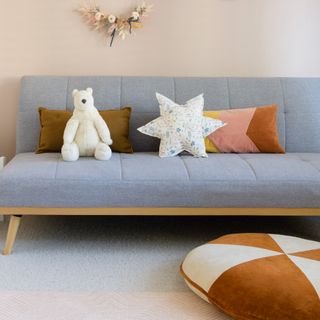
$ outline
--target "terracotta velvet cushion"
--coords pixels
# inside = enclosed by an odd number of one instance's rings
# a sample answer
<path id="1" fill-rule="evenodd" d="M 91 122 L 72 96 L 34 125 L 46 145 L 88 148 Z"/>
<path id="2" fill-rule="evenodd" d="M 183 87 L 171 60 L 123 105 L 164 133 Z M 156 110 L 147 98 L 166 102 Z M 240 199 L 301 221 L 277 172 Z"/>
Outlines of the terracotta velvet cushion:
<path id="1" fill-rule="evenodd" d="M 215 111 L 205 111 L 204 115 L 211 118 L 218 119 L 226 123 L 226 126 L 209 135 L 205 140 L 207 152 L 215 152 L 228 153 L 232 152 L 237 153 L 284 153 L 285 151 L 279 141 L 277 125 L 277 105 L 269 105 L 271 106 L 266 106 L 250 108 Z"/>
<path id="2" fill-rule="evenodd" d="M 312 241 L 294 237 L 271 234 L 232 234 L 224 236 L 192 250 L 187 256 L 181 266 L 181 272 L 187 284 L 194 292 L 205 300 L 219 307 L 227 314 L 238 320 L 307 320 L 320 319 L 320 242 Z"/>
<path id="3" fill-rule="evenodd" d="M 72 115 L 72 112 L 64 110 L 52 110 L 41 107 L 39 109 L 40 125 L 41 126 L 38 146 L 36 153 L 56 152 L 60 152 L 63 144 L 63 135 L 66 124 Z M 129 135 L 129 126 L 131 111 L 131 107 L 125 107 L 120 109 L 104 110 L 99 111 L 101 115 L 106 122 L 109 128 L 113 142 L 111 149 L 116 152 L 127 153 L 132 153 L 133 149 L 128 137 Z"/>

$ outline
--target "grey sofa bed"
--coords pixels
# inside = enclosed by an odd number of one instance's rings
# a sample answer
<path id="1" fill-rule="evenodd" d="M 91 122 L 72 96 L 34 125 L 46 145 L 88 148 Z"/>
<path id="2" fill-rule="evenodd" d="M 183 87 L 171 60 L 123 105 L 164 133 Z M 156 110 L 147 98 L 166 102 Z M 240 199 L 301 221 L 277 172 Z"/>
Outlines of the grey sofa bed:
<path id="1" fill-rule="evenodd" d="M 4 254 L 10 254 L 22 215 L 211 215 L 320 215 L 320 79 L 286 78 L 179 78 L 145 77 L 109 77 L 105 76 L 73 77 L 26 76 L 22 79 L 17 128 L 17 154 L 0 174 L 0 213 L 11 216 Z M 154 92 L 159 92 L 180 103 L 204 92 L 206 110 L 248 107 L 273 104 L 279 105 L 278 126 L 282 145 L 286 147 L 287 154 L 212 154 L 206 159 L 199 159 L 186 155 L 165 159 L 159 158 L 157 154 L 159 143 L 157 139 L 140 134 L 136 129 L 160 114 Z M 74 88 L 84 88 L 93 87 L 96 106 L 102 108 L 117 108 L 128 105 L 133 107 L 130 132 L 130 137 L 135 150 L 134 154 L 114 154 L 110 161 L 102 162 L 89 158 L 81 158 L 77 163 L 63 162 L 60 154 L 52 153 L 38 155 L 34 153 L 38 141 L 39 129 L 37 107 L 45 106 L 55 109 L 74 109 L 71 93 Z"/>

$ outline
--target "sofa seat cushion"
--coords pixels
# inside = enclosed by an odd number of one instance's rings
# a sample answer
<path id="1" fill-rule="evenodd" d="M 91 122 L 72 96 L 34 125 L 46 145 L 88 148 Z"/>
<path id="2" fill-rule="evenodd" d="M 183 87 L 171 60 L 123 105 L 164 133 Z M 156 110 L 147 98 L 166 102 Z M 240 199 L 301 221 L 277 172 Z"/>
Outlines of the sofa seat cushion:
<path id="1" fill-rule="evenodd" d="M 208 158 L 200 159 L 187 155 L 172 158 L 160 159 L 156 153 L 121 154 L 114 153 L 110 161 L 99 162 L 93 158 L 81 158 L 76 162 L 63 162 L 60 153 L 37 154 L 31 153 L 19 153 L 0 173 L 0 207 L 18 207 L 22 206 L 35 207 L 198 207 L 320 207 L 320 154 L 289 154 L 211 154 Z"/>

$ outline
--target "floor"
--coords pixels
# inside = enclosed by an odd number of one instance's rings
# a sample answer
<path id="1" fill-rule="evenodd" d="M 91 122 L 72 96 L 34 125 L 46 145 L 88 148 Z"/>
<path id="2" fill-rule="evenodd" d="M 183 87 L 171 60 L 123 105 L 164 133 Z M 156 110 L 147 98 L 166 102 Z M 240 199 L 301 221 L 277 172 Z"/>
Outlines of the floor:
<path id="1" fill-rule="evenodd" d="M 320 218 L 280 217 L 272 218 L 262 217 L 85 217 L 23 217 L 13 254 L 7 257 L 0 256 L 0 271 L 3 276 L 0 283 L 0 319 L 60 319 L 67 320 L 76 318 L 92 320 L 99 319 L 204 319 L 224 320 L 231 319 L 194 295 L 189 291 L 179 273 L 179 265 L 189 250 L 207 241 L 227 233 L 248 232 L 263 232 L 293 235 L 320 241 Z M 7 221 L 0 223 L 0 240 L 3 245 Z"/>

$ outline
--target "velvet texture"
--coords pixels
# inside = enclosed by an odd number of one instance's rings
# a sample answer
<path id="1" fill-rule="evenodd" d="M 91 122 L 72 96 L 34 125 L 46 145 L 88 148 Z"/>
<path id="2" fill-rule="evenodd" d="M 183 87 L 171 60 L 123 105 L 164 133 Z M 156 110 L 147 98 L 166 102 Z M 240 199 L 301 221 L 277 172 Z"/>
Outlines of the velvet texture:
<path id="1" fill-rule="evenodd" d="M 40 125 L 40 132 L 39 141 L 36 153 L 60 152 L 63 144 L 63 135 L 65 127 L 72 114 L 72 112 L 64 110 L 52 110 L 41 107 L 37 110 L 39 111 Z M 99 111 L 102 117 L 108 125 L 113 140 L 113 144 L 110 146 L 113 152 L 128 153 L 132 153 L 133 151 L 132 146 L 129 140 L 129 127 L 131 112 L 131 107 L 125 107 L 120 109 L 104 110 Z"/>
<path id="2" fill-rule="evenodd" d="M 221 237 L 195 249 L 188 254 L 181 267 L 181 272 L 190 288 L 203 299 L 219 307 L 226 313 L 235 319 L 240 320 L 305 320 L 320 319 L 319 281 L 320 255 L 320 243 L 299 238 L 273 234 L 232 234 Z"/>
<path id="3" fill-rule="evenodd" d="M 205 111 L 203 115 L 220 120 L 228 124 L 226 126 L 209 135 L 206 139 L 206 148 L 207 152 L 226 153 L 232 152 L 239 153 L 284 153 L 285 151 L 279 142 L 279 138 L 277 124 L 277 111 L 278 107 L 274 105 L 260 107 L 228 110 L 216 111 Z"/>

